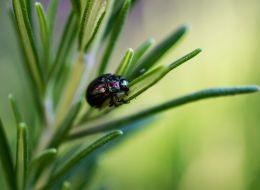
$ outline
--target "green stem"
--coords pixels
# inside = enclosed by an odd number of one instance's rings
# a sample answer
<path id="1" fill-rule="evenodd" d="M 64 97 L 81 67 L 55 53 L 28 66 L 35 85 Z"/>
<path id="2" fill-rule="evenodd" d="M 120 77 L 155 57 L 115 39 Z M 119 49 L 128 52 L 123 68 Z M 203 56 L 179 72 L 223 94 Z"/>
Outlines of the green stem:
<path id="1" fill-rule="evenodd" d="M 71 105 L 74 97 L 77 90 L 83 74 L 85 69 L 84 57 L 84 53 L 80 53 L 77 60 L 76 64 L 75 64 L 69 79 L 62 97 L 60 102 L 59 103 L 57 112 L 56 117 L 55 126 L 59 126 L 66 116 Z"/>

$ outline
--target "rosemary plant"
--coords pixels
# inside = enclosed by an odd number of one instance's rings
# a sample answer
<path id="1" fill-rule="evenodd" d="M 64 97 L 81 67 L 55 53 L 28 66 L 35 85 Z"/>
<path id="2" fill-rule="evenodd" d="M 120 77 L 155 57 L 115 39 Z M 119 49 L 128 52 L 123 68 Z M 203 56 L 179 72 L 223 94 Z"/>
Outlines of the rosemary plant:
<path id="1" fill-rule="evenodd" d="M 107 68 L 128 15 L 134 1 L 128 0 L 71 0 L 71 9 L 62 32 L 60 42 L 56 49 L 53 43 L 55 21 L 58 5 L 63 2 L 56 0 L 51 0 L 46 11 L 38 1 L 34 5 L 32 0 L 11 0 L 11 15 L 20 44 L 20 49 L 24 59 L 23 64 L 31 91 L 36 112 L 33 116 L 35 120 L 34 127 L 38 129 L 37 135 L 30 135 L 27 125 L 13 95 L 10 94 L 9 99 L 16 125 L 17 137 L 16 156 L 12 155 L 3 124 L 0 120 L 0 158 L 8 187 L 13 190 L 34 189 L 83 189 L 87 187 L 93 173 L 98 158 L 106 150 L 113 147 L 116 143 L 109 142 L 123 135 L 122 128 L 126 128 L 143 119 L 172 108 L 203 99 L 240 94 L 251 93 L 259 91 L 259 87 L 255 85 L 206 89 L 173 99 L 153 107 L 149 107 L 128 116 L 115 119 L 111 118 L 108 122 L 102 119 L 119 107 L 126 110 L 128 105 L 124 104 L 116 107 L 109 107 L 107 101 L 99 110 L 89 107 L 84 98 L 86 87 L 92 79 L 107 72 Z M 129 82 L 129 94 L 125 99 L 132 104 L 136 103 L 134 99 L 153 86 L 172 70 L 185 63 L 200 53 L 202 49 L 196 49 L 167 65 L 157 65 L 158 61 L 183 37 L 187 30 L 187 26 L 182 26 L 157 45 L 153 39 L 148 39 L 135 49 L 129 48 L 123 57 L 114 73 L 125 77 Z M 76 146 L 70 145 L 73 141 L 99 133 L 106 133 L 87 145 L 81 142 Z M 102 121 L 96 124 L 96 120 Z M 103 147 L 109 143 L 110 146 Z M 39 40 L 36 36 L 40 36 Z"/>

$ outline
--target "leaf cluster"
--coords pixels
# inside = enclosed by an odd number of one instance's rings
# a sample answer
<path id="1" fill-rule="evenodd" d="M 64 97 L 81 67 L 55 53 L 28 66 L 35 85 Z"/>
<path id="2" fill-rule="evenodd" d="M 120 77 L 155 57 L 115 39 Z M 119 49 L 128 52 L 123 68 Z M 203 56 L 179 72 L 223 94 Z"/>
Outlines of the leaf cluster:
<path id="1" fill-rule="evenodd" d="M 48 8 L 44 9 L 41 3 L 37 2 L 33 5 L 31 0 L 12 0 L 12 16 L 20 47 L 24 59 L 23 64 L 27 77 L 33 99 L 35 110 L 35 122 L 33 127 L 39 129 L 37 135 L 31 136 L 27 125 L 13 95 L 9 96 L 10 105 L 13 112 L 17 132 L 15 156 L 12 155 L 6 132 L 6 128 L 0 119 L 0 144 L 1 160 L 6 181 L 10 189 L 16 190 L 31 189 L 85 189 L 90 181 L 85 178 L 91 178 L 94 172 L 97 160 L 103 152 L 115 146 L 120 141 L 113 141 L 123 135 L 122 129 L 131 127 L 142 120 L 164 111 L 196 101 L 210 98 L 255 92 L 259 91 L 259 87 L 254 85 L 246 86 L 212 88 L 199 91 L 176 98 L 118 119 L 112 119 L 96 125 L 94 120 L 101 119 L 119 107 L 109 108 L 106 101 L 100 111 L 94 110 L 87 105 L 84 99 L 85 88 L 91 79 L 107 72 L 111 57 L 114 52 L 130 10 L 133 6 L 131 0 L 71 0 L 71 9 L 69 13 L 57 48 L 53 45 L 55 20 L 60 0 L 54 0 L 50 1 Z M 114 73 L 125 77 L 129 82 L 130 91 L 125 100 L 131 102 L 145 91 L 152 87 L 168 74 L 200 53 L 201 49 L 196 49 L 166 65 L 158 65 L 159 61 L 181 40 L 188 30 L 187 26 L 181 26 L 162 41 L 156 44 L 154 39 L 150 38 L 146 40 L 136 48 L 128 48 L 120 61 Z M 74 144 L 76 140 L 98 133 L 106 133 L 92 142 Z M 101 47 L 105 47 L 100 54 Z M 127 104 L 122 106 L 127 108 Z"/>

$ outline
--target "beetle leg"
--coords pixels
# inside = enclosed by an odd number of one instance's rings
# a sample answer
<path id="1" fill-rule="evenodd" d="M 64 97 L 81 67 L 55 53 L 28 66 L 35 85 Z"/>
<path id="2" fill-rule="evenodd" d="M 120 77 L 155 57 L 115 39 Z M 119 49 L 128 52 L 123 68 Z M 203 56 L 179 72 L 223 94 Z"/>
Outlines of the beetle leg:
<path id="1" fill-rule="evenodd" d="M 129 99 L 128 101 L 123 99 L 119 101 L 122 102 L 126 104 L 130 103 Z"/>
<path id="2" fill-rule="evenodd" d="M 115 96 L 111 95 L 110 98 L 109 107 L 112 107 L 114 104 L 114 98 L 113 97 Z"/>
<path id="3" fill-rule="evenodd" d="M 127 101 L 122 98 L 122 96 L 123 94 L 113 93 L 115 94 L 111 94 L 110 99 L 109 105 L 110 107 L 115 106 L 115 107 L 119 106 L 123 104 L 129 103 L 131 101 Z M 124 94 L 125 95 L 126 91 Z"/>
<path id="4" fill-rule="evenodd" d="M 118 98 L 116 95 L 117 94 L 111 94 L 111 97 L 109 106 L 112 107 L 113 105 L 117 106 Z"/>
<path id="5" fill-rule="evenodd" d="M 114 104 L 116 107 L 121 105 L 121 101 L 119 97 L 116 95 L 114 97 Z"/>
<path id="6" fill-rule="evenodd" d="M 121 103 L 119 103 L 120 105 L 124 103 L 129 103 L 131 101 L 127 101 L 123 98 L 118 97 L 118 100 L 117 101 Z"/>

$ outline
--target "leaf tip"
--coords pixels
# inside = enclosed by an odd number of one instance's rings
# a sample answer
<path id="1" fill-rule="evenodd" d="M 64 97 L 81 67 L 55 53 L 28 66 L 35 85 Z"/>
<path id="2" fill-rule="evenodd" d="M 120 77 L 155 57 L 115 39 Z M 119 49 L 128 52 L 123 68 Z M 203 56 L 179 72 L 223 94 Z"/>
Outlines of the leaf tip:
<path id="1" fill-rule="evenodd" d="M 134 51 L 132 48 L 128 48 L 129 53 L 130 52 L 134 52 Z"/>
<path id="2" fill-rule="evenodd" d="M 35 6 L 37 7 L 41 7 L 42 6 L 40 2 L 35 2 Z"/>
<path id="3" fill-rule="evenodd" d="M 53 154 L 57 154 L 57 152 L 58 152 L 56 148 L 51 148 L 50 147 L 49 152 Z"/>
<path id="4" fill-rule="evenodd" d="M 9 93 L 11 94 L 8 94 L 8 99 L 11 101 L 15 100 L 14 99 L 14 98 L 13 94 Z"/>
<path id="5" fill-rule="evenodd" d="M 123 5 L 123 9 L 127 9 L 131 6 L 132 2 L 132 0 L 125 0 Z"/>
<path id="6" fill-rule="evenodd" d="M 123 131 L 122 130 L 118 130 L 117 133 L 119 135 L 123 135 Z"/>
<path id="7" fill-rule="evenodd" d="M 195 51 L 199 53 L 203 51 L 203 49 L 199 48 L 198 47 Z"/>
<path id="8" fill-rule="evenodd" d="M 181 30 L 185 33 L 189 31 L 191 27 L 190 24 L 185 24 L 181 26 L 180 30 Z"/>
<path id="9" fill-rule="evenodd" d="M 26 123 L 22 122 L 20 123 L 19 124 L 19 128 L 22 130 L 26 130 L 27 126 Z"/>
<path id="10" fill-rule="evenodd" d="M 254 91 L 256 92 L 260 91 L 260 85 L 251 85 L 252 89 L 256 90 Z"/>
<path id="11" fill-rule="evenodd" d="M 127 52 L 128 54 L 133 55 L 134 54 L 134 50 L 132 48 L 128 48 Z"/>
<path id="12" fill-rule="evenodd" d="M 150 38 L 147 40 L 149 44 L 155 44 L 156 40 L 154 38 Z"/>
<path id="13" fill-rule="evenodd" d="M 112 136 L 120 136 L 124 134 L 122 130 L 116 130 L 111 132 Z"/>

